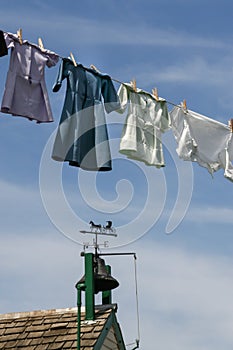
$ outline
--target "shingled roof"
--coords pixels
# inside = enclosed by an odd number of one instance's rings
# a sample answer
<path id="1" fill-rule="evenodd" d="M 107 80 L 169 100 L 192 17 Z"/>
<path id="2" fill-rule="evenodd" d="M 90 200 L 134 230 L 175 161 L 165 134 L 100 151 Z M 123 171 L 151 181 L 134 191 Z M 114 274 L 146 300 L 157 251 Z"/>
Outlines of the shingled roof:
<path id="1" fill-rule="evenodd" d="M 0 315 L 0 349 L 52 350 L 65 349 L 77 349 L 77 308 L 68 308 L 64 309 L 57 309 L 28 312 L 4 314 Z M 85 321 L 85 309 L 82 307 L 81 322 L 81 350 L 105 350 L 112 349 L 124 350 L 125 347 L 120 328 L 116 318 L 116 305 L 102 305 L 95 308 L 95 321 Z"/>

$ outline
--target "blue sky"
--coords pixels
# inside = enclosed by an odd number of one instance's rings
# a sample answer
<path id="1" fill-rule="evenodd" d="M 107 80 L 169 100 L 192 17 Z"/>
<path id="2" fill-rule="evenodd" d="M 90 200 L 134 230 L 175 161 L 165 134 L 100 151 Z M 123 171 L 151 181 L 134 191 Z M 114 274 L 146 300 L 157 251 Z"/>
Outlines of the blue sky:
<path id="1" fill-rule="evenodd" d="M 78 230 L 86 229 L 90 219 L 103 223 L 111 216 L 119 236 L 108 240 L 113 252 L 137 252 L 141 348 L 151 350 L 155 348 L 181 350 L 207 350 L 232 349 L 233 337 L 232 332 L 233 322 L 232 291 L 233 284 L 232 259 L 233 236 L 232 183 L 224 178 L 222 169 L 212 178 L 204 167 L 177 159 L 175 139 L 170 131 L 163 136 L 166 165 L 164 169 L 149 168 L 138 162 L 128 160 L 118 153 L 119 141 L 125 116 L 114 113 L 107 116 L 114 170 L 104 174 L 90 173 L 50 160 L 50 153 L 55 130 L 59 122 L 66 88 L 65 81 L 59 93 L 52 92 L 58 69 L 58 65 L 44 72 L 55 123 L 41 125 L 1 113 L 0 118 L 0 193 L 1 243 L 0 248 L 1 268 L 0 313 L 76 306 L 76 295 L 74 285 L 83 273 L 82 246 L 76 242 L 91 242 L 92 237 L 82 237 Z M 41 36 L 45 47 L 67 58 L 72 51 L 76 60 L 86 66 L 93 64 L 100 70 L 121 81 L 127 82 L 136 77 L 138 87 L 148 91 L 156 86 L 161 97 L 178 104 L 186 98 L 188 108 L 226 124 L 233 115 L 233 29 L 232 19 L 233 3 L 229 1 L 188 0 L 131 1 L 88 0 L 75 2 L 31 0 L 25 1 L 1 0 L 1 29 L 15 33 L 21 26 L 24 39 L 34 42 Z M 114 293 L 113 300 L 119 304 L 118 316 L 126 344 L 133 342 L 137 336 L 136 314 L 134 296 L 133 262 L 128 258 L 105 258 L 112 266 L 113 276 L 119 280 L 120 286 Z M 0 58 L 0 90 L 3 94 L 10 55 Z M 114 83 L 117 90 L 120 84 Z"/>

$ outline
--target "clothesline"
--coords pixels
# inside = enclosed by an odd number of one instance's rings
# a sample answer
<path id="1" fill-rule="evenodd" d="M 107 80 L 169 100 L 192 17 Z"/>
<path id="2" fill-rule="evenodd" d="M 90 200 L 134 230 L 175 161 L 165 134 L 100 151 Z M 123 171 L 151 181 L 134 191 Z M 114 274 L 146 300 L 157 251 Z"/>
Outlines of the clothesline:
<path id="1" fill-rule="evenodd" d="M 111 79 L 116 82 L 120 84 L 123 84 L 124 86 L 125 83 L 117 79 L 110 76 Z M 174 103 L 167 100 L 166 101 L 167 103 L 173 105 L 173 106 L 181 108 L 183 106 L 179 105 L 178 105 Z M 97 71 L 98 71 L 94 65 L 91 65 L 91 69 L 92 68 Z M 149 92 L 145 91 L 145 92 L 149 94 Z M 135 84 L 136 86 L 136 82 L 135 80 Z M 84 68 L 86 68 L 85 66 Z M 185 103 L 186 105 L 186 102 Z"/>
<path id="2" fill-rule="evenodd" d="M 175 103 L 167 100 L 168 99 L 165 99 L 167 103 L 173 106 L 174 107 L 182 108 L 188 113 L 187 105 L 186 104 L 186 100 L 182 100 L 184 101 L 180 104 Z M 41 38 L 39 36 L 38 41 L 38 45 L 36 44 L 31 43 L 27 40 L 26 40 L 30 45 L 39 46 L 39 47 L 42 51 L 45 50 L 43 43 Z M 23 45 L 22 29 L 20 28 L 17 32 L 17 34 L 16 34 L 21 45 L 22 43 Z M 88 67 L 82 65 L 84 69 L 92 69 L 97 72 L 102 73 L 92 64 Z M 109 75 L 108 75 L 111 79 L 111 80 L 123 85 L 126 83 Z M 228 125 L 230 128 L 231 132 L 233 132 L 233 119 L 231 119 L 228 121 Z M 70 57 L 74 65 L 77 66 L 77 63 L 71 51 L 70 53 Z M 61 55 L 55 52 L 54 53 L 61 59 L 65 58 Z M 134 79 L 135 89 L 136 91 L 136 82 Z M 150 92 L 144 91 L 146 93 L 151 94 Z M 5 33 L 7 34 L 8 32 L 3 31 L 3 33 Z M 157 94 L 157 98 L 159 98 L 158 96 Z"/>
<path id="3" fill-rule="evenodd" d="M 138 88 L 134 78 L 130 83 L 122 82 L 101 72 L 93 65 L 88 68 L 77 62 L 71 52 L 69 59 L 44 48 L 42 40 L 38 40 L 39 45 L 30 43 L 22 38 L 22 32 L 15 34 L 0 31 L 0 57 L 6 55 L 9 48 L 14 48 L 11 52 L 10 65 L 14 64 L 14 69 L 9 69 L 2 101 L 1 112 L 21 116 L 40 123 L 51 122 L 53 118 L 44 77 L 44 70 L 45 64 L 49 67 L 55 66 L 61 57 L 61 62 L 53 92 L 57 92 L 61 88 L 63 80 L 67 80 L 66 96 L 52 151 L 52 159 L 64 162 L 69 162 L 69 165 L 79 167 L 85 170 L 100 171 L 108 171 L 112 169 L 111 158 L 105 111 L 109 113 L 115 110 L 122 114 L 128 109 L 122 132 L 119 151 L 130 159 L 144 162 L 147 165 L 159 168 L 166 166 L 163 155 L 162 133 L 172 128 L 178 146 L 176 150 L 180 158 L 197 162 L 208 169 L 211 174 L 221 168 L 225 170 L 223 175 L 233 181 L 233 133 L 229 131 L 229 126 L 187 109 L 185 100 L 178 105 L 158 96 L 158 91 L 155 87 L 150 93 Z M 122 84 L 117 93 L 112 81 Z M 167 108 L 167 102 L 175 107 L 170 113 Z M 231 131 L 233 130 L 233 119 L 231 125 Z M 21 60 L 20 56 L 26 58 Z"/>
<path id="4" fill-rule="evenodd" d="M 113 77 L 109 75 L 111 79 L 112 80 L 120 84 L 126 84 L 118 79 L 114 78 Z M 167 100 L 166 101 L 167 103 L 173 105 L 173 106 L 181 108 L 183 106 L 179 105 L 178 105 L 174 103 Z M 76 67 L 77 63 L 71 51 L 70 54 L 70 55 L 73 62 Z M 101 72 L 92 64 L 91 63 L 90 68 L 91 68 L 98 72 Z M 136 82 L 134 79 L 135 83 L 135 91 L 136 89 Z M 87 69 L 89 68 L 84 66 L 85 69 Z M 64 57 L 58 56 L 62 59 Z M 149 92 L 145 91 L 145 92 L 149 94 Z M 186 102 L 185 103 L 186 105 Z"/>
<path id="5" fill-rule="evenodd" d="M 174 105 L 172 106 L 181 108 L 183 106 L 179 105 L 175 104 L 176 103 L 171 102 L 166 99 L 166 102 L 169 104 Z M 110 76 L 111 79 L 116 82 L 122 84 L 124 84 L 124 82 L 122 82 Z"/>
<path id="6" fill-rule="evenodd" d="M 21 27 L 17 32 L 17 34 L 20 44 L 23 44 L 22 31 Z M 38 41 L 38 46 L 43 50 L 44 48 L 43 43 L 41 38 L 39 36 Z M 167 103 L 175 107 L 183 108 L 182 107 L 182 106 L 167 100 L 166 101 Z M 123 82 L 118 79 L 114 78 L 109 75 L 110 78 L 114 81 L 120 84 L 124 84 L 124 82 Z M 70 57 L 76 67 L 77 63 L 71 51 L 70 53 Z M 92 64 L 90 67 L 90 68 L 95 70 L 97 72 L 101 72 Z M 56 55 L 61 59 L 65 58 L 61 55 L 55 52 Z M 88 67 L 82 66 L 86 69 L 90 69 Z M 5 33 L 8 33 L 4 31 L 2 31 Z M 31 44 L 29 41 L 27 42 L 30 44 Z M 35 45 L 34 43 L 33 45 Z M 146 90 L 145 92 L 147 92 Z M 149 92 L 148 93 L 149 95 Z"/>

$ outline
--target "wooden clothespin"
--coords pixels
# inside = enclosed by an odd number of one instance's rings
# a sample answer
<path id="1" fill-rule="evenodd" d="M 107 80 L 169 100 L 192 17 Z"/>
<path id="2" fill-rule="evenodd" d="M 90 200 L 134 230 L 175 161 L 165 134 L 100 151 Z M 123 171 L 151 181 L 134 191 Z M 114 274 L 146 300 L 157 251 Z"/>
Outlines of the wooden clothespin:
<path id="1" fill-rule="evenodd" d="M 73 54 L 71 53 L 73 52 L 70 52 L 70 56 L 72 60 L 75 67 L 77 66 L 77 64 Z"/>
<path id="2" fill-rule="evenodd" d="M 22 32 L 22 28 L 19 28 L 17 32 L 17 35 L 21 46 L 23 43 Z"/>
<path id="3" fill-rule="evenodd" d="M 183 107 L 186 112 L 187 110 L 187 106 L 186 99 L 184 99 L 182 105 L 183 103 Z"/>
<path id="4" fill-rule="evenodd" d="M 132 81 L 130 82 L 132 87 L 135 92 L 137 92 L 136 79 L 132 79 L 134 80 L 130 80 Z"/>
<path id="5" fill-rule="evenodd" d="M 152 95 L 155 97 L 156 101 L 159 101 L 158 89 L 157 88 L 153 88 L 152 91 Z"/>
<path id="6" fill-rule="evenodd" d="M 90 67 L 92 69 L 96 71 L 96 72 L 100 72 L 96 67 L 95 65 L 91 64 Z"/>
<path id="7" fill-rule="evenodd" d="M 44 48 L 44 46 L 41 38 L 39 36 L 38 41 L 38 46 L 41 47 L 39 48 L 43 50 Z"/>
<path id="8" fill-rule="evenodd" d="M 230 119 L 228 122 L 228 123 L 231 133 L 233 133 L 233 119 Z"/>

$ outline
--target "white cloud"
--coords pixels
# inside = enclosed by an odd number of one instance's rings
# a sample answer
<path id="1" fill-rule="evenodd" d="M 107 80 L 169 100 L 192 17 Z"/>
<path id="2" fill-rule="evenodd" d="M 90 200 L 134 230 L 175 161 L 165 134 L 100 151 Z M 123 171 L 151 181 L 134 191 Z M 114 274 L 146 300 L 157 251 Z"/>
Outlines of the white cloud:
<path id="1" fill-rule="evenodd" d="M 194 47 L 214 49 L 227 48 L 231 46 L 227 44 L 212 38 L 205 38 L 192 35 L 184 32 L 171 29 L 166 30 L 144 25 L 140 26 L 132 24 L 130 27 L 123 23 L 111 21 L 107 22 L 108 21 L 101 22 L 97 20 L 92 20 L 80 18 L 75 23 L 76 29 L 84 35 L 79 39 L 83 39 L 85 43 L 118 44 L 125 45 L 133 45 L 161 47 Z"/>
<path id="2" fill-rule="evenodd" d="M 8 229 L 15 229 L 16 232 L 20 231 L 30 232 L 31 228 L 41 225 L 42 227 L 45 222 L 44 219 L 44 211 L 42 206 L 42 202 L 37 187 L 22 186 L 1 180 L 0 183 L 0 190 L 1 196 L 0 201 L 1 223 L 1 229 L 2 233 L 8 231 Z"/>
<path id="3" fill-rule="evenodd" d="M 233 309 L 231 301 L 231 292 L 233 285 L 232 258 L 228 257 L 204 255 L 176 248 L 169 248 L 164 244 L 152 242 L 153 247 L 148 248 L 148 241 L 146 248 L 142 240 L 137 245 L 139 253 L 138 265 L 139 275 L 139 292 L 142 347 L 150 350 L 154 349 L 155 343 L 161 348 L 167 349 L 172 348 L 176 350 L 195 349 L 219 349 L 219 343 L 225 349 L 230 349 L 233 341 L 233 336 L 231 331 L 233 323 Z M 117 272 L 118 264 L 114 269 L 115 274 L 121 276 L 121 291 L 116 291 L 119 295 L 120 316 L 126 328 L 134 313 L 136 317 L 136 310 L 132 310 L 123 298 L 134 298 L 134 291 L 131 278 L 127 285 L 129 270 L 125 265 L 120 265 L 121 273 Z M 133 322 L 131 332 L 135 329 L 135 321 Z M 131 315 L 128 319 L 125 310 Z M 122 297 L 122 292 L 128 295 Z M 129 334 L 125 334 L 128 340 Z"/>
<path id="4" fill-rule="evenodd" d="M 20 311 L 28 311 L 37 309 L 72 306 L 75 306 L 76 294 L 74 286 L 83 273 L 82 259 L 76 259 L 81 247 L 72 243 L 52 230 L 47 228 L 45 232 L 41 232 L 40 228 L 36 227 L 30 234 L 23 232 L 7 232 L 7 234 L 1 236 L 1 244 L 0 255 L 2 263 L 0 269 L 1 286 L 0 305 L 0 313 Z"/>
<path id="5" fill-rule="evenodd" d="M 174 60 L 173 64 L 169 63 L 166 66 L 152 69 L 153 65 L 153 62 L 144 66 L 140 64 L 136 66 L 128 68 L 138 72 L 136 77 L 141 84 L 146 82 L 147 86 L 163 83 L 180 83 L 190 85 L 191 84 L 203 86 L 207 86 L 211 88 L 215 87 L 219 87 L 219 92 L 220 96 L 224 96 L 228 91 L 233 82 L 232 75 L 233 71 L 232 64 L 232 55 L 221 57 L 215 62 L 210 62 L 207 57 L 204 57 L 204 53 L 200 56 L 195 55 L 186 59 L 187 60 L 180 59 Z"/>
<path id="6" fill-rule="evenodd" d="M 186 220 L 192 222 L 206 223 L 231 224 L 233 223 L 233 210 L 228 207 L 209 206 L 205 206 L 204 208 L 200 206 L 198 207 L 192 207 L 189 211 L 186 217 Z"/>
<path id="7" fill-rule="evenodd" d="M 79 44 L 86 44 L 129 45 L 160 47 L 179 48 L 192 48 L 219 49 L 231 49 L 230 40 L 228 45 L 227 38 L 223 41 L 214 37 L 203 37 L 194 35 L 183 31 L 179 31 L 173 28 L 163 29 L 156 27 L 151 27 L 144 23 L 138 26 L 138 23 L 127 23 L 117 20 L 110 19 L 109 21 L 100 19 L 98 20 L 84 18 L 76 14 L 66 13 L 65 17 L 63 13 L 56 13 L 50 5 L 36 1 L 37 6 L 34 10 L 31 6 L 27 11 L 28 15 L 27 20 L 24 25 L 26 32 L 32 30 L 35 36 L 37 30 L 39 35 L 43 28 L 51 28 L 47 35 L 53 37 L 53 40 L 63 40 L 65 45 L 73 44 L 74 35 L 77 39 Z M 15 22 L 11 10 L 4 9 L 4 16 L 2 20 L 2 26 L 7 26 L 6 30 L 9 30 L 9 23 Z M 33 15 L 39 11 L 38 7 L 41 8 L 41 12 L 51 13 L 49 17 L 45 16 L 38 17 Z M 68 32 L 71 36 L 66 36 Z M 57 37 L 57 32 L 60 35 Z"/>

